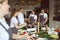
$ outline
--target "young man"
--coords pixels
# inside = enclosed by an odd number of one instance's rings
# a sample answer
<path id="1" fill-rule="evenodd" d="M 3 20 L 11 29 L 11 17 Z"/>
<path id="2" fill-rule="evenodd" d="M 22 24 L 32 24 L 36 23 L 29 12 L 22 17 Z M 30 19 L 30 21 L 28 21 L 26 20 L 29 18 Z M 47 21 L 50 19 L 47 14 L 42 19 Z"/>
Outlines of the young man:
<path id="1" fill-rule="evenodd" d="M 39 20 L 42 24 L 46 24 L 47 20 L 48 22 L 48 17 L 47 13 L 44 12 L 44 9 L 42 9 L 40 14 L 39 15 Z"/>
<path id="2" fill-rule="evenodd" d="M 41 24 L 43 24 L 40 26 L 45 27 L 47 20 L 48 22 L 48 17 L 47 13 L 44 12 L 44 9 L 42 9 L 40 14 L 39 15 L 39 19 L 38 19 L 40 23 Z M 45 29 L 44 27 L 43 30 Z"/>

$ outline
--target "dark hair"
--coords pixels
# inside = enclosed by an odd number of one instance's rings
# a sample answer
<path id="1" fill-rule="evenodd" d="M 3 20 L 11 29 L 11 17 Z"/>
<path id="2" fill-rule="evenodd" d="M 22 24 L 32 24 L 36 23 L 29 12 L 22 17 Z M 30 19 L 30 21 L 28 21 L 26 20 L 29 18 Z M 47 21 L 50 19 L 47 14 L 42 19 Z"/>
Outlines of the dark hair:
<path id="1" fill-rule="evenodd" d="M 45 13 L 45 9 L 43 7 L 41 10 L 44 10 Z"/>
<path id="2" fill-rule="evenodd" d="M 43 7 L 41 10 L 45 10 Z"/>
<path id="3" fill-rule="evenodd" d="M 35 13 L 35 10 L 31 10 L 34 11 Z"/>
<path id="4" fill-rule="evenodd" d="M 13 8 L 11 11 L 11 15 L 10 19 L 13 17 L 16 12 L 19 12 L 19 9 L 17 8 Z"/>
<path id="5" fill-rule="evenodd" d="M 35 13 L 33 14 L 36 14 L 35 10 L 33 10 L 31 11 Z"/>
<path id="6" fill-rule="evenodd" d="M 24 8 L 19 8 L 19 11 L 22 9 Z"/>
<path id="7" fill-rule="evenodd" d="M 12 17 L 13 17 L 15 13 L 15 12 L 19 12 L 22 8 L 13 8 L 11 11 L 11 15 L 10 20 L 11 18 Z"/>

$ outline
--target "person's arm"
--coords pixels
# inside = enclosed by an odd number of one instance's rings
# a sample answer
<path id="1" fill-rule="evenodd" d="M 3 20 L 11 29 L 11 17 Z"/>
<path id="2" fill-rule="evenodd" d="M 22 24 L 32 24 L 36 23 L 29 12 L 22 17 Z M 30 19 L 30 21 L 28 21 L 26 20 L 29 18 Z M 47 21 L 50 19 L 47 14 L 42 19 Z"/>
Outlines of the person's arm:
<path id="1" fill-rule="evenodd" d="M 48 20 L 48 16 L 49 15 L 45 14 L 45 21 L 42 23 L 45 24 Z"/>
<path id="2" fill-rule="evenodd" d="M 19 39 L 25 36 L 26 35 L 24 35 L 12 34 L 12 38 L 15 39 Z"/>
<path id="3" fill-rule="evenodd" d="M 35 17 L 35 24 L 37 21 L 37 14 Z"/>
<path id="4" fill-rule="evenodd" d="M 28 39 L 26 40 L 30 40 L 30 39 L 29 35 L 24 35 L 12 34 L 12 38 L 15 39 L 19 39 L 25 37 Z"/>
<path id="5" fill-rule="evenodd" d="M 12 33 L 12 38 L 15 39 L 20 39 L 22 36 L 23 35 L 13 34 Z"/>
<path id="6" fill-rule="evenodd" d="M 48 17 L 46 17 L 44 22 L 42 23 L 44 24 L 48 21 Z"/>
<path id="7" fill-rule="evenodd" d="M 30 13 L 28 20 L 28 23 L 30 23 L 30 19 L 31 15 Z"/>
<path id="8" fill-rule="evenodd" d="M 37 15 L 34 16 L 35 22 L 34 20 L 33 25 L 36 23 L 37 23 Z"/>
<path id="9" fill-rule="evenodd" d="M 21 28 L 26 26 L 26 22 L 24 25 L 19 25 L 19 27 L 17 23 L 14 23 L 14 25 L 17 29 L 20 28 Z"/>
<path id="10" fill-rule="evenodd" d="M 28 23 L 30 23 L 30 16 L 28 19 Z"/>
<path id="11" fill-rule="evenodd" d="M 35 19 L 34 23 L 38 22 L 37 21 L 37 19 Z"/>

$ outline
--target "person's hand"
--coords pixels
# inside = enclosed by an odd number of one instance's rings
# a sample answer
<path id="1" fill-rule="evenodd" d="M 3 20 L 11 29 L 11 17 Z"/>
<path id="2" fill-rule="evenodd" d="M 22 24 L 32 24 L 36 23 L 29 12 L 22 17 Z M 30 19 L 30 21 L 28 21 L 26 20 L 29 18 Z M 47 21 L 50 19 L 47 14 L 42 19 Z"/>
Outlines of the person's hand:
<path id="1" fill-rule="evenodd" d="M 24 24 L 27 25 L 27 23 Z"/>
<path id="2" fill-rule="evenodd" d="M 28 23 L 24 23 L 25 27 L 27 24 Z"/>
<path id="3" fill-rule="evenodd" d="M 32 37 L 34 36 L 29 36 L 30 38 L 30 40 L 36 40 Z"/>
<path id="4" fill-rule="evenodd" d="M 34 25 L 34 23 L 31 24 Z"/>
<path id="5" fill-rule="evenodd" d="M 45 22 L 42 23 L 45 24 Z"/>
<path id="6" fill-rule="evenodd" d="M 32 25 L 30 24 L 27 25 L 30 27 L 32 27 Z"/>
<path id="7" fill-rule="evenodd" d="M 26 35 L 24 35 L 12 34 L 12 38 L 15 39 L 19 39 L 25 36 Z"/>

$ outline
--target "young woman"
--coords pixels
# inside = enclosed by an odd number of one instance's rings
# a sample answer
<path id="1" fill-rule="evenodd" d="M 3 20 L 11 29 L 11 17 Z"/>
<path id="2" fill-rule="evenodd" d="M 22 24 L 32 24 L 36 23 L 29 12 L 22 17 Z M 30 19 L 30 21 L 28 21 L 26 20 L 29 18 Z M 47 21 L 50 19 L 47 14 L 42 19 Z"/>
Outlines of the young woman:
<path id="1" fill-rule="evenodd" d="M 32 12 L 29 16 L 29 22 L 32 27 L 34 27 L 34 26 L 37 22 L 37 15 L 36 15 L 34 10 L 32 10 Z"/>
<path id="2" fill-rule="evenodd" d="M 9 31 L 8 32 L 9 27 L 5 20 L 4 16 L 7 14 L 8 14 L 10 6 L 8 4 L 8 0 L 0 0 L 0 40 L 12 40 L 8 38 L 10 38 Z M 12 35 L 12 34 L 11 33 L 11 35 Z"/>
<path id="3" fill-rule="evenodd" d="M 10 28 L 14 31 L 12 32 L 17 34 L 18 29 L 23 27 L 27 25 L 26 24 L 24 25 L 19 25 L 19 21 L 17 17 L 19 14 L 20 13 L 18 13 L 20 9 L 14 8 L 13 10 L 12 8 L 11 16 L 10 27 Z"/>
<path id="4" fill-rule="evenodd" d="M 22 12 L 23 12 L 23 8 L 19 8 L 19 12 L 17 13 L 19 13 L 18 17 L 19 23 L 19 25 L 25 25 L 26 24 L 24 20 L 24 16 Z"/>

